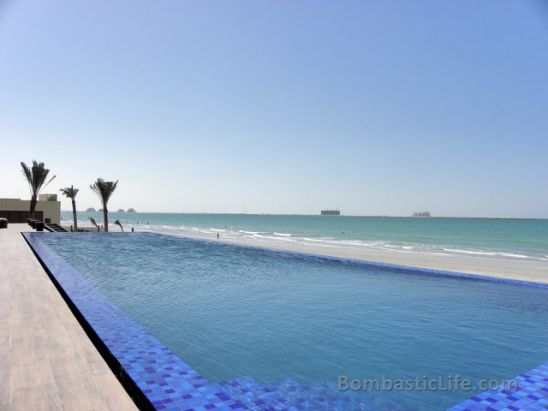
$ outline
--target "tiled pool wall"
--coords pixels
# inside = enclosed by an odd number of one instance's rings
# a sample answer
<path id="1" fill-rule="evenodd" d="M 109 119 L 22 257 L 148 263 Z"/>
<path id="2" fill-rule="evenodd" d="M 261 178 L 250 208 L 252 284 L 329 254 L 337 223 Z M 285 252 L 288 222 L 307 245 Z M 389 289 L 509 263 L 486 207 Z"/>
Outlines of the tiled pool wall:
<path id="1" fill-rule="evenodd" d="M 536 368 L 526 372 L 512 379 L 517 382 L 516 389 L 506 389 L 486 391 L 471 398 L 449 409 L 448 411 L 492 411 L 496 410 L 513 411 L 523 410 L 534 411 L 548 410 L 548 362 Z"/>
<path id="2" fill-rule="evenodd" d="M 358 408 L 357 399 L 344 393 L 334 393 L 332 387 L 325 386 L 305 387 L 289 381 L 269 385 L 261 384 L 249 376 L 217 383 L 210 383 L 158 340 L 152 336 L 110 301 L 59 255 L 49 248 L 40 238 L 44 235 L 72 235 L 49 233 L 23 233 L 24 237 L 92 340 L 141 409 L 201 411 L 210 410 L 298 410 L 304 408 L 311 410 L 341 410 Z M 486 391 L 450 408 L 451 411 L 477 410 L 548 410 L 548 362 L 515 378 L 519 388 L 511 391 L 504 390 Z M 545 284 L 418 268 L 308 254 L 276 251 L 285 254 L 340 261 L 347 264 L 358 264 L 406 272 L 474 279 L 548 288 Z M 386 409 L 397 410 L 408 409 L 392 403 L 386 404 Z M 379 401 L 373 397 L 372 409 L 379 409 Z"/>

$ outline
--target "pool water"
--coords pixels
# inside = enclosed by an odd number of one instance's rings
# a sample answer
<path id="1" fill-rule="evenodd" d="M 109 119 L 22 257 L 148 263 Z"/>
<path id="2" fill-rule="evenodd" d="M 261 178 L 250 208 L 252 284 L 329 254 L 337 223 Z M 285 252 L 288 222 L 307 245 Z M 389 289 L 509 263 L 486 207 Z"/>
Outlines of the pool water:
<path id="1" fill-rule="evenodd" d="M 324 258 L 300 255 L 150 233 L 92 234 L 44 235 L 42 239 L 118 306 L 211 382 L 226 384 L 239 379 L 290 391 L 303 388 L 336 396 L 338 379 L 411 379 L 422 377 L 446 379 L 457 375 L 474 383 L 489 379 L 506 380 L 548 360 L 548 289 L 536 287 L 439 276 Z M 381 402 L 388 409 L 440 410 L 473 396 L 477 391 L 415 391 L 355 393 L 354 409 L 380 409 Z"/>

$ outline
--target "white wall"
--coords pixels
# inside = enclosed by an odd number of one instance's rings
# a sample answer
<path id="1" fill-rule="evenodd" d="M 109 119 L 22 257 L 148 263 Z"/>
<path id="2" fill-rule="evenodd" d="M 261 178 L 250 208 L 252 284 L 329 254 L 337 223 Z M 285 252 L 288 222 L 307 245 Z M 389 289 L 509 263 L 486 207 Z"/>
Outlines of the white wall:
<path id="1" fill-rule="evenodd" d="M 58 201 L 37 201 L 36 210 L 43 212 L 44 218 L 50 218 L 52 223 L 60 224 L 60 217 L 61 203 Z M 11 211 L 28 211 L 30 208 L 30 200 L 12 199 L 0 198 L 0 210 Z"/>

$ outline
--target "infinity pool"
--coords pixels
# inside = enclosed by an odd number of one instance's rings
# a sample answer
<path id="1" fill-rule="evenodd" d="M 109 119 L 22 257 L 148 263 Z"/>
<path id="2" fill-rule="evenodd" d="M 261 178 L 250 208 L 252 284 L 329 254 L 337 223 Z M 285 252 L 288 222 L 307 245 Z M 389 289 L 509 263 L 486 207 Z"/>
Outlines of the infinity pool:
<path id="1" fill-rule="evenodd" d="M 225 388 L 230 395 L 243 399 L 255 390 L 267 389 L 286 399 L 289 409 L 317 409 L 316 400 L 332 409 L 441 410 L 474 395 L 478 390 L 403 390 L 347 393 L 340 389 L 339 378 L 408 381 L 417 377 L 444 380 L 457 375 L 476 384 L 481 380 L 508 379 L 548 360 L 548 289 L 537 287 L 449 277 L 323 258 L 265 250 L 149 233 L 98 234 L 42 235 L 41 239 L 147 331 L 170 348 L 200 374 Z M 342 395 L 352 398 L 343 406 L 334 406 Z"/>

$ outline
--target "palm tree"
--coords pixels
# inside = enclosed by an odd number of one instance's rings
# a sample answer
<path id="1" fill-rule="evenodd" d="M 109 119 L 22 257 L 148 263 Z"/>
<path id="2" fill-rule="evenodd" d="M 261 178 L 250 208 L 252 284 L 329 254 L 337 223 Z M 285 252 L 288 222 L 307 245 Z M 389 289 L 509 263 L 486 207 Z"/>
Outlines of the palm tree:
<path id="1" fill-rule="evenodd" d="M 23 173 L 29 185 L 31 191 L 30 212 L 29 210 L 30 218 L 34 218 L 35 208 L 36 210 L 37 199 L 41 188 L 46 186 L 57 176 L 54 176 L 46 182 L 50 170 L 45 168 L 44 163 L 39 163 L 35 160 L 33 160 L 32 167 L 27 166 L 24 162 L 21 162 L 21 166 L 23 170 Z"/>
<path id="2" fill-rule="evenodd" d="M 122 232 L 124 232 L 124 229 L 119 219 L 117 219 L 114 223 L 114 224 L 119 226 L 120 227 Z"/>
<path id="3" fill-rule="evenodd" d="M 114 182 L 110 181 L 105 181 L 101 178 L 98 178 L 91 186 L 90 184 L 90 189 L 96 193 L 99 197 L 103 206 L 104 227 L 104 231 L 108 233 L 108 212 L 107 205 L 110 198 L 117 186 L 118 180 Z"/>
<path id="4" fill-rule="evenodd" d="M 89 219 L 92 225 L 97 228 L 98 233 L 99 231 L 99 227 L 94 218 L 90 217 L 89 218 Z"/>
<path id="5" fill-rule="evenodd" d="M 60 190 L 66 197 L 71 199 L 72 203 L 73 216 L 74 224 L 74 231 L 77 232 L 77 216 L 75 198 L 77 194 L 79 191 L 79 189 L 75 188 L 71 185 L 72 186 L 68 187 L 60 189 Z"/>

